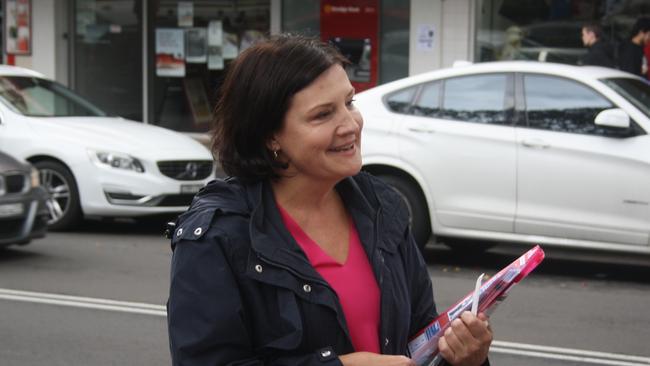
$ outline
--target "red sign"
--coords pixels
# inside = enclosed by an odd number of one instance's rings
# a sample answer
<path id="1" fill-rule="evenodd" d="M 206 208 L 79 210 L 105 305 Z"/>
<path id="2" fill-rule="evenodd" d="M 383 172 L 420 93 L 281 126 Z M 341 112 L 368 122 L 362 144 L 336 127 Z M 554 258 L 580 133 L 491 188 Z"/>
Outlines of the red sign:
<path id="1" fill-rule="evenodd" d="M 379 13 L 378 0 L 321 0 L 320 29 L 321 40 L 333 43 L 352 64 L 346 68 L 348 75 L 357 92 L 373 87 L 377 84 L 378 70 L 378 53 Z"/>

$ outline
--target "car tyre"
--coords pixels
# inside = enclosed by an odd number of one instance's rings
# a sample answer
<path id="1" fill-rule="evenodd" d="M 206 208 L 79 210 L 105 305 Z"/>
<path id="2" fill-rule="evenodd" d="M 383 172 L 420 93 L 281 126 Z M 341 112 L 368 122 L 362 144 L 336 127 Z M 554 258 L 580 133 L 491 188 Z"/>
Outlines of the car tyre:
<path id="1" fill-rule="evenodd" d="M 410 216 L 410 221 L 412 233 L 420 251 L 423 252 L 424 248 L 431 237 L 432 233 L 428 210 L 425 199 L 423 195 L 416 185 L 407 179 L 391 175 L 383 175 L 378 177 L 393 187 L 405 202 Z"/>
<path id="2" fill-rule="evenodd" d="M 74 177 L 67 167 L 60 163 L 54 161 L 46 160 L 36 162 L 33 164 L 39 172 L 41 183 L 48 193 L 49 197 L 46 203 L 49 212 L 48 225 L 48 229 L 55 231 L 69 229 L 78 223 L 82 215 L 78 190 Z"/>

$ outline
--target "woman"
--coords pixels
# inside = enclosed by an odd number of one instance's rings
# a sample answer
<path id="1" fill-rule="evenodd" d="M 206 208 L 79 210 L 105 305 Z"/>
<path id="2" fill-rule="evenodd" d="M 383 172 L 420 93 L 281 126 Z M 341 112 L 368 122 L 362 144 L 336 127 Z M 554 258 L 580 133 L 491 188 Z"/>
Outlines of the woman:
<path id="1" fill-rule="evenodd" d="M 415 365 L 406 355 L 407 340 L 436 316 L 431 283 L 423 260 L 410 233 L 407 210 L 394 190 L 372 177 L 361 172 L 360 137 L 363 120 L 353 103 L 354 91 L 343 67 L 347 61 L 331 46 L 312 39 L 293 36 L 281 36 L 246 49 L 232 64 L 226 76 L 217 108 L 213 152 L 232 179 L 212 182 L 198 194 L 189 210 L 179 217 L 172 241 L 173 252 L 168 317 L 172 360 L 177 365 Z M 492 336 L 485 316 L 465 313 L 438 343 L 443 356 L 454 365 L 485 365 Z"/>

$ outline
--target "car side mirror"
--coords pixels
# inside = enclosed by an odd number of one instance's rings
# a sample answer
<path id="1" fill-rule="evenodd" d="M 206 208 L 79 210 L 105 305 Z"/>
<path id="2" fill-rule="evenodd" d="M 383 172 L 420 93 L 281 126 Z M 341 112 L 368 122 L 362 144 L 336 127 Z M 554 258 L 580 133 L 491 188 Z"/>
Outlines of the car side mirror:
<path id="1" fill-rule="evenodd" d="M 603 110 L 595 116 L 595 124 L 601 126 L 613 127 L 618 128 L 626 129 L 630 127 L 630 117 L 626 112 L 621 109 L 617 108 Z"/>

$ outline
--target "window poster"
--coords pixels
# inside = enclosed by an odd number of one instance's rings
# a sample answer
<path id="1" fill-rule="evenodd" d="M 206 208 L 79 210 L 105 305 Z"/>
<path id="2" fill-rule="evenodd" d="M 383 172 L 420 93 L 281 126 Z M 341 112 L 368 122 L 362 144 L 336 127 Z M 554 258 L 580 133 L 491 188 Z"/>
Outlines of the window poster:
<path id="1" fill-rule="evenodd" d="M 222 46 L 223 42 L 223 30 L 222 21 L 218 20 L 214 20 L 209 22 L 208 29 L 208 46 Z"/>
<path id="2" fill-rule="evenodd" d="M 208 100 L 204 85 L 201 79 L 197 78 L 188 78 L 183 80 L 184 88 L 192 114 L 195 126 L 199 126 L 209 124 L 212 118 L 211 106 Z"/>
<path id="3" fill-rule="evenodd" d="M 237 57 L 239 50 L 239 46 L 238 38 L 237 34 L 224 32 L 223 35 L 223 42 L 222 55 L 224 59 L 233 59 Z"/>
<path id="4" fill-rule="evenodd" d="M 31 55 L 31 0 L 5 0 L 4 4 L 5 8 L 4 26 L 5 42 L 5 50 L 7 54 L 22 55 Z"/>
<path id="5" fill-rule="evenodd" d="M 156 37 L 155 43 L 156 59 L 156 75 L 166 77 L 185 77 L 185 42 L 183 29 L 169 28 L 157 28 L 155 33 Z"/>
<path id="6" fill-rule="evenodd" d="M 189 63 L 207 63 L 207 28 L 190 28 L 185 31 L 186 45 L 186 61 Z"/>
<path id="7" fill-rule="evenodd" d="M 177 6 L 178 20 L 178 27 L 193 27 L 193 2 L 188 2 L 180 1 Z"/>
<path id="8" fill-rule="evenodd" d="M 222 70 L 224 67 L 224 60 L 222 54 L 223 39 L 223 35 L 222 22 L 218 20 L 214 20 L 209 22 L 207 34 L 208 52 L 208 66 L 207 64 L 209 70 Z"/>

